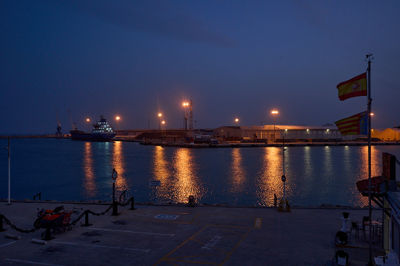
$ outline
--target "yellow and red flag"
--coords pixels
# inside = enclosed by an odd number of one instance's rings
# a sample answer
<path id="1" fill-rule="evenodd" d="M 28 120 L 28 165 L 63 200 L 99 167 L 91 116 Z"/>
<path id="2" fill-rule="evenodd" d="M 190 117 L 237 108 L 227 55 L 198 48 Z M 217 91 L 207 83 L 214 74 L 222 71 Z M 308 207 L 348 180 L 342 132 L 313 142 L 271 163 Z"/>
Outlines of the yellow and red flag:
<path id="1" fill-rule="evenodd" d="M 342 101 L 349 98 L 353 97 L 362 96 L 367 96 L 367 84 L 366 73 L 363 73 L 349 80 L 342 82 L 337 85 L 339 99 Z"/>
<path id="2" fill-rule="evenodd" d="M 342 135 L 366 135 L 368 131 L 367 125 L 368 121 L 367 112 L 365 111 L 349 117 L 336 121 L 335 123 L 339 130 Z"/>

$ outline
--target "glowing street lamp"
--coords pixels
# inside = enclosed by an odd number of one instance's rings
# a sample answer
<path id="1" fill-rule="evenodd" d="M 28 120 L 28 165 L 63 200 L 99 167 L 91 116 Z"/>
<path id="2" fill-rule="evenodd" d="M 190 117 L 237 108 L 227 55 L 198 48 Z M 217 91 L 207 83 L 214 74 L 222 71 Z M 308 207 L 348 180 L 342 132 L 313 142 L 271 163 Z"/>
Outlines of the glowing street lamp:
<path id="1" fill-rule="evenodd" d="M 92 122 L 90 121 L 92 120 L 88 117 L 84 120 L 88 123 Z"/>
<path id="2" fill-rule="evenodd" d="M 163 119 L 161 122 L 162 125 L 165 125 L 166 123 L 165 119 L 164 121 Z"/>
<path id="3" fill-rule="evenodd" d="M 190 105 L 191 104 L 187 101 L 183 101 L 182 104 L 183 109 L 184 107 L 184 129 L 187 130 L 188 128 L 188 108 Z"/>
<path id="4" fill-rule="evenodd" d="M 115 120 L 117 124 L 121 121 L 121 117 L 118 115 L 116 115 L 115 118 Z"/>
<path id="5" fill-rule="evenodd" d="M 270 112 L 270 113 L 273 117 L 274 127 L 274 143 L 276 139 L 276 129 L 275 131 L 276 123 L 276 118 L 278 114 L 279 116 L 279 111 L 276 109 L 272 109 Z"/>
<path id="6" fill-rule="evenodd" d="M 371 118 L 372 117 L 375 115 L 372 111 L 370 114 Z"/>
<path id="7" fill-rule="evenodd" d="M 278 115 L 279 113 L 280 112 L 276 109 L 272 109 L 274 110 L 271 110 L 271 114 L 274 115 Z"/>
<path id="8" fill-rule="evenodd" d="M 163 115 L 160 111 L 157 115 L 157 116 L 159 119 L 159 130 L 161 130 L 162 119 Z"/>
<path id="9" fill-rule="evenodd" d="M 237 125 L 238 124 L 240 120 L 238 119 L 240 118 L 235 118 L 234 121 Z"/>

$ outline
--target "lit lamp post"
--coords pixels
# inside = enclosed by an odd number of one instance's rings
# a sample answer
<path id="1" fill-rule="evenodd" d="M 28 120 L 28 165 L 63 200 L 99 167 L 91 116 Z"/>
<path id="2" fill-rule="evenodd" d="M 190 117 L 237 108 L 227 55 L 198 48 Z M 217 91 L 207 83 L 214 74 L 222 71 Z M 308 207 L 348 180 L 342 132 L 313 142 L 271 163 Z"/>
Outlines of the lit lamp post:
<path id="1" fill-rule="evenodd" d="M 164 121 L 163 119 L 160 123 L 160 130 L 163 129 L 162 134 L 163 135 L 167 136 L 166 135 L 166 129 L 165 131 L 166 127 L 165 129 L 166 123 L 165 119 Z"/>
<path id="2" fill-rule="evenodd" d="M 236 125 L 239 125 L 239 120 L 240 122 L 239 118 L 235 118 L 234 121 Z"/>
<path id="3" fill-rule="evenodd" d="M 121 121 L 121 117 L 118 115 L 116 115 L 115 118 L 115 120 L 117 124 Z M 116 129 L 117 129 L 117 128 L 116 127 Z"/>
<path id="4" fill-rule="evenodd" d="M 184 101 L 183 103 L 182 101 L 182 106 L 184 109 L 184 129 L 187 130 L 188 128 L 188 109 L 190 105 L 188 101 Z"/>
<path id="5" fill-rule="evenodd" d="M 275 141 L 276 137 L 275 134 L 276 118 L 279 113 L 280 112 L 276 109 L 272 109 L 274 110 L 270 110 L 272 111 L 270 112 L 273 118 L 274 128 L 274 136 L 273 134 L 274 138 L 273 139 L 275 143 Z"/>
<path id="6" fill-rule="evenodd" d="M 161 130 L 162 119 L 163 115 L 160 111 L 157 115 L 157 116 L 159 120 L 159 130 Z"/>

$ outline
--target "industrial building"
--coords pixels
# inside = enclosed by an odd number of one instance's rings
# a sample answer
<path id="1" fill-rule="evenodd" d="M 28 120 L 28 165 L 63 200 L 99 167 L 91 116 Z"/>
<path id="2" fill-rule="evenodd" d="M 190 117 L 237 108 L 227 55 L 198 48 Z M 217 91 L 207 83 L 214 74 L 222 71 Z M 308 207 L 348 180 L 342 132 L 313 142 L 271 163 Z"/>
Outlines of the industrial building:
<path id="1" fill-rule="evenodd" d="M 322 141 L 320 142 L 332 141 L 349 140 L 359 136 L 343 138 L 336 126 L 307 126 L 285 125 L 266 125 L 262 126 L 225 126 L 214 129 L 214 136 L 220 139 L 235 141 L 236 140 L 254 142 L 282 142 L 283 140 L 286 142 L 294 142 L 298 141 L 305 142 L 315 142 Z"/>

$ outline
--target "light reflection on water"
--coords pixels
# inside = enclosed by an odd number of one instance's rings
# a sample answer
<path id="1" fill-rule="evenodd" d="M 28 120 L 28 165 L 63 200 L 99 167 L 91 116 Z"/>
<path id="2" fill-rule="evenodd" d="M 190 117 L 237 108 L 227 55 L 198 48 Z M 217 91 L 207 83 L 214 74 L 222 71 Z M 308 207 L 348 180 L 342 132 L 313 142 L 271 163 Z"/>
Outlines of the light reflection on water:
<path id="1" fill-rule="evenodd" d="M 123 191 L 128 189 L 128 188 L 125 176 L 125 162 L 123 153 L 122 142 L 120 141 L 115 141 L 113 144 L 112 160 L 112 164 L 113 168 L 117 171 L 118 175 L 118 178 L 116 179 L 115 186 L 117 191 Z"/>
<path id="2" fill-rule="evenodd" d="M 175 178 L 171 180 L 172 184 L 169 185 L 172 187 L 172 195 L 176 202 L 187 202 L 189 196 L 192 195 L 198 200 L 201 200 L 202 196 L 202 190 L 198 183 L 198 178 L 196 172 L 196 166 L 193 157 L 193 149 L 183 148 L 177 148 L 174 155 L 173 162 L 174 174 Z"/>
<path id="3" fill-rule="evenodd" d="M 88 197 L 94 197 L 96 194 L 96 186 L 94 173 L 93 164 L 92 143 L 90 142 L 85 142 L 84 151 L 84 167 L 83 165 L 85 175 L 84 186 Z"/>
<path id="4" fill-rule="evenodd" d="M 279 199 L 283 194 L 283 185 L 281 178 L 283 173 L 282 162 L 282 147 L 267 147 L 255 150 L 261 157 L 260 163 L 251 162 L 251 165 L 246 164 L 244 158 L 251 150 L 238 148 L 226 149 L 225 156 L 229 156 L 230 169 L 227 173 L 227 181 L 212 179 L 216 184 L 203 184 L 199 171 L 202 165 L 204 158 L 195 158 L 196 150 L 184 148 L 165 148 L 158 145 L 153 148 L 151 180 L 158 180 L 160 184 L 151 188 L 151 201 L 181 203 L 187 202 L 189 195 L 193 195 L 199 202 L 203 198 L 207 199 L 207 191 L 217 194 L 221 192 L 214 188 L 222 182 L 228 192 L 224 201 L 240 205 L 240 199 L 247 196 L 254 197 L 254 204 L 264 206 L 272 206 L 275 193 Z M 337 197 L 339 202 L 345 205 L 349 198 L 352 198 L 349 205 L 358 206 L 363 206 L 367 205 L 367 199 L 361 196 L 355 188 L 355 182 L 368 177 L 367 162 L 368 158 L 367 147 L 351 148 L 347 146 L 341 147 L 312 147 L 307 146 L 297 148 L 287 147 L 285 153 L 285 164 L 287 181 L 286 185 L 287 197 L 297 199 L 299 205 L 313 205 L 312 198 L 317 198 L 328 205 L 331 199 Z M 112 152 L 112 167 L 116 169 L 119 175 L 116 183 L 118 191 L 129 189 L 125 175 L 125 160 L 122 142 L 114 142 Z M 95 196 L 96 190 L 91 143 L 85 143 L 84 159 L 85 181 L 85 189 L 89 197 Z M 372 176 L 378 175 L 380 170 L 380 160 L 381 153 L 372 146 Z M 222 167 L 229 167 L 225 163 Z"/>
<path id="5" fill-rule="evenodd" d="M 156 197 L 159 199 L 163 200 L 167 200 L 169 197 L 169 191 L 171 186 L 170 181 L 171 183 L 170 178 L 171 174 L 169 168 L 169 164 L 166 158 L 165 152 L 165 148 L 164 148 L 160 146 L 155 146 L 154 148 L 153 165 L 153 171 L 154 179 L 158 181 L 160 181 L 160 186 L 156 188 Z"/>
<path id="6" fill-rule="evenodd" d="M 67 140 L 12 140 L 12 161 L 13 194 L 13 198 L 20 199 L 28 198 L 39 191 L 48 199 L 61 200 L 111 200 L 111 173 L 113 167 L 120 173 L 116 184 L 118 190 L 129 189 L 138 202 L 187 202 L 188 196 L 193 194 L 199 202 L 213 204 L 223 203 L 239 205 L 273 205 L 273 195 L 282 196 L 282 147 L 250 148 L 198 149 L 146 146 L 125 142 L 104 143 L 74 142 Z M 318 206 L 322 204 L 360 206 L 366 205 L 368 199 L 360 195 L 355 186 L 356 181 L 368 178 L 368 152 L 367 146 L 305 147 L 287 147 L 285 154 L 285 165 L 287 181 L 287 195 L 292 205 L 309 206 Z M 400 146 L 372 146 L 372 176 L 381 175 L 381 155 L 384 151 L 394 154 L 400 159 Z M 7 172 L 7 158 L 0 152 L 0 171 Z M 160 181 L 159 186 L 153 187 L 149 186 L 151 179 Z M 0 187 L 7 187 L 7 182 L 0 178 Z M 6 198 L 6 193 L 0 190 L 0 198 Z M 0 140 L 1 146 L 6 144 Z"/>
<path id="7" fill-rule="evenodd" d="M 281 177 L 283 173 L 282 164 L 282 150 L 277 147 L 269 147 L 263 148 L 264 152 L 261 170 L 258 175 L 256 185 L 257 183 L 257 189 L 258 205 L 267 206 L 273 205 L 273 197 L 275 193 L 278 197 L 282 197 L 282 184 Z"/>
<path id="8" fill-rule="evenodd" d="M 243 183 L 245 182 L 246 178 L 246 174 L 242 164 L 242 158 L 241 149 L 239 148 L 233 148 L 232 151 L 231 175 L 232 177 L 231 188 L 231 192 L 236 193 L 242 192 L 244 188 Z"/>

